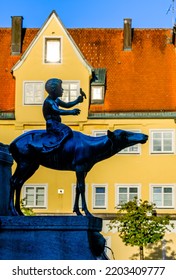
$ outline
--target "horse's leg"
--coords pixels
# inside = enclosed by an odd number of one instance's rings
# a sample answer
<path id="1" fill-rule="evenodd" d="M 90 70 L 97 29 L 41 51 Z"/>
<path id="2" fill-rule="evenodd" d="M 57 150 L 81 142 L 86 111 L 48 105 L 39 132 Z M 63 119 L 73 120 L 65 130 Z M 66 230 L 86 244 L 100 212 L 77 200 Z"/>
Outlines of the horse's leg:
<path id="1" fill-rule="evenodd" d="M 20 208 L 20 197 L 21 189 L 25 181 L 31 177 L 39 167 L 39 164 L 33 162 L 27 163 L 29 162 L 24 162 L 22 163 L 17 165 L 17 166 L 16 170 L 14 174 L 11 178 L 11 186 L 12 192 L 10 200 L 10 208 L 14 210 L 15 209 L 15 211 L 13 211 L 17 213 L 17 215 L 23 215 L 23 214 Z M 14 206 L 14 191 L 16 191 L 16 198 L 15 207 Z M 12 196 L 13 194 L 13 198 Z"/>
<path id="2" fill-rule="evenodd" d="M 76 172 L 77 179 L 78 185 L 79 190 L 81 195 L 82 201 L 82 210 L 85 212 L 86 216 L 92 216 L 92 215 L 88 210 L 85 197 L 85 178 L 87 174 L 86 172 Z"/>
<path id="3" fill-rule="evenodd" d="M 8 206 L 10 214 L 14 216 L 19 215 L 15 208 L 14 203 L 15 186 L 15 184 L 13 182 L 13 177 L 12 179 L 13 175 L 10 180 L 10 193 L 9 202 L 9 206 Z"/>
<path id="4" fill-rule="evenodd" d="M 76 193 L 74 205 L 73 212 L 74 212 L 78 215 L 82 215 L 79 208 L 79 202 L 80 192 L 78 184 L 78 180 L 76 186 Z"/>

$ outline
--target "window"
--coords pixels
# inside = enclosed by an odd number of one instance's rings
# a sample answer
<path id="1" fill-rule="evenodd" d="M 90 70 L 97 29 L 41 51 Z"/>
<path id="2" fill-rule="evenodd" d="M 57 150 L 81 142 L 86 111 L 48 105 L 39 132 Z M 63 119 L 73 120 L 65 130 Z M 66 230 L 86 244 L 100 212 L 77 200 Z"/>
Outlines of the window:
<path id="1" fill-rule="evenodd" d="M 107 208 L 107 185 L 103 185 L 99 184 L 101 185 L 93 185 L 93 208 L 96 208 L 103 209 Z"/>
<path id="2" fill-rule="evenodd" d="M 76 191 L 76 184 L 73 184 L 72 187 L 72 209 L 73 209 L 75 201 Z M 79 208 L 82 209 L 82 202 L 81 195 L 80 193 L 79 200 Z M 85 193 L 86 203 L 87 201 L 87 184 L 85 187 Z"/>
<path id="3" fill-rule="evenodd" d="M 172 208 L 174 207 L 174 203 L 173 198 L 174 200 L 174 193 L 173 195 L 174 190 L 174 186 L 172 185 L 153 185 L 151 186 L 152 198 L 152 202 L 155 203 L 157 208 Z"/>
<path id="4" fill-rule="evenodd" d="M 135 185 L 131 184 L 133 185 L 116 185 L 116 202 L 117 206 L 119 206 L 133 200 L 135 197 L 139 199 L 139 185 Z"/>
<path id="5" fill-rule="evenodd" d="M 107 135 L 107 130 L 93 130 L 92 133 L 93 136 L 98 137 L 102 136 Z"/>
<path id="6" fill-rule="evenodd" d="M 24 94 L 24 105 L 41 105 L 43 103 L 44 97 L 44 82 L 39 82 L 41 81 L 36 82 L 32 81 L 25 81 L 24 84 L 24 90 L 23 88 Z"/>
<path id="7" fill-rule="evenodd" d="M 105 87 L 100 85 L 98 86 L 99 85 L 94 86 L 96 85 L 93 86 L 92 84 L 91 89 L 91 103 L 104 103 L 104 89 Z"/>
<path id="8" fill-rule="evenodd" d="M 100 104 L 104 103 L 105 88 L 106 78 L 106 69 L 104 68 L 96 68 L 98 69 L 94 69 L 93 73 L 92 71 L 91 89 L 91 103 L 94 104 Z"/>
<path id="9" fill-rule="evenodd" d="M 47 63 L 61 63 L 61 38 L 55 38 L 51 37 L 49 38 L 45 38 L 45 57 L 44 62 Z"/>
<path id="10" fill-rule="evenodd" d="M 47 204 L 46 199 L 47 201 L 47 185 L 40 185 L 36 184 L 38 185 L 24 185 L 23 190 L 23 197 L 25 200 L 25 205 L 26 207 L 39 208 L 46 208 Z"/>
<path id="11" fill-rule="evenodd" d="M 151 153 L 174 153 L 174 130 L 154 130 L 156 131 L 151 131 Z"/>
<path id="12" fill-rule="evenodd" d="M 62 84 L 63 89 L 64 89 L 62 98 L 61 99 L 65 102 L 69 102 L 74 100 L 79 96 L 80 92 L 80 85 L 79 81 L 63 81 Z"/>

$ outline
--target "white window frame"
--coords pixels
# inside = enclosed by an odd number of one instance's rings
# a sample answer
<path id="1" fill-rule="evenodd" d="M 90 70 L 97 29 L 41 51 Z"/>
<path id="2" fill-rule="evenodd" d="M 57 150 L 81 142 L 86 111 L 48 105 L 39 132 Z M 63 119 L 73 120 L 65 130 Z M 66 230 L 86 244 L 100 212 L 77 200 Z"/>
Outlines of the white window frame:
<path id="1" fill-rule="evenodd" d="M 92 191 L 93 199 L 92 197 L 93 205 L 93 209 L 107 209 L 108 201 L 108 184 L 92 184 Z M 105 189 L 104 198 L 104 205 L 96 205 L 96 189 L 99 188 L 103 188 Z"/>
<path id="2" fill-rule="evenodd" d="M 62 37 L 60 36 L 46 36 L 48 37 L 44 37 L 44 53 L 43 51 L 44 55 L 43 56 L 44 64 L 61 64 L 62 62 Z M 58 58 L 54 60 L 53 58 L 47 58 L 47 52 L 48 44 L 46 44 L 50 41 L 58 41 Z"/>
<path id="3" fill-rule="evenodd" d="M 92 130 L 92 136 L 97 137 L 98 137 L 102 136 L 107 135 L 107 130 Z"/>
<path id="4" fill-rule="evenodd" d="M 104 103 L 105 86 L 106 85 L 91 85 L 91 104 L 99 104 Z"/>
<path id="5" fill-rule="evenodd" d="M 72 189 L 72 210 L 74 207 L 76 193 L 76 183 L 73 183 L 71 187 Z M 88 186 L 86 183 L 85 188 L 85 198 L 87 202 L 88 200 Z M 80 193 L 79 201 L 78 205 L 81 210 L 82 210 L 82 204 L 81 195 Z"/>
<path id="6" fill-rule="evenodd" d="M 35 81 L 32 80 L 28 81 L 24 81 L 23 84 L 23 104 L 24 106 L 35 105 L 42 105 L 44 100 L 44 81 Z M 32 95 L 30 96 L 28 96 L 28 98 L 31 97 L 32 101 L 27 101 L 27 91 L 27 86 L 31 86 L 31 93 L 28 93 L 28 95 Z M 41 87 L 41 88 L 38 93 L 38 96 L 37 95 L 35 89 L 36 86 L 37 88 L 37 85 Z M 37 98 L 39 95 L 40 93 L 40 101 L 37 101 Z"/>
<path id="7" fill-rule="evenodd" d="M 156 205 L 156 208 L 159 209 L 175 209 L 175 186 L 176 188 L 175 184 L 150 184 L 150 194 L 151 202 L 156 204 L 154 200 L 154 191 L 153 193 L 154 188 L 160 188 L 162 189 L 161 196 L 161 205 Z M 172 190 L 172 194 L 171 192 L 172 196 L 172 204 L 167 206 L 168 205 L 164 205 L 164 195 L 167 194 L 163 192 L 164 188 L 171 188 Z"/>
<path id="8" fill-rule="evenodd" d="M 150 153 L 153 154 L 174 154 L 175 152 L 175 130 L 173 129 L 154 129 L 150 130 Z M 172 138 L 171 139 L 172 143 L 171 144 L 171 150 L 169 151 L 165 151 L 164 148 L 164 141 L 163 143 L 164 139 L 164 133 L 171 133 Z M 161 136 L 160 140 L 161 138 L 161 150 L 157 151 L 158 150 L 154 150 L 154 139 L 153 134 L 155 133 L 161 133 L 162 138 Z"/>
<path id="9" fill-rule="evenodd" d="M 132 146 L 131 146 L 124 149 L 119 152 L 119 154 L 135 154 L 140 155 L 141 153 L 141 144 L 137 144 Z M 133 129 L 129 130 L 131 129 L 126 130 L 132 132 L 137 133 L 141 133 L 141 130 Z"/>
<path id="10" fill-rule="evenodd" d="M 23 187 L 23 199 L 27 198 L 26 197 L 26 189 L 30 187 L 34 188 L 35 192 L 34 190 L 34 205 L 27 204 L 26 200 L 24 200 L 25 206 L 26 207 L 38 209 L 45 209 L 47 208 L 48 192 L 48 184 L 44 184 L 42 183 L 40 184 L 25 184 Z M 36 189 L 38 188 L 40 187 L 44 188 L 44 203 L 41 207 L 41 205 L 36 205 Z"/>
<path id="11" fill-rule="evenodd" d="M 73 101 L 80 95 L 80 81 L 78 80 L 62 80 L 62 88 L 64 89 L 62 98 L 60 99 L 63 100 L 64 102 L 68 102 Z M 71 89 L 71 87 L 72 85 L 77 86 L 77 89 Z M 75 92 L 75 95 L 71 96 L 71 91 Z M 68 87 L 68 89 L 65 88 Z"/>
<path id="12" fill-rule="evenodd" d="M 127 188 L 127 201 L 124 203 L 129 203 L 127 202 L 131 201 L 130 196 L 130 191 L 129 193 L 130 188 L 137 188 L 137 199 L 140 199 L 141 195 L 141 185 L 139 184 L 124 184 L 119 183 L 115 184 L 115 189 L 116 207 L 120 208 L 121 207 L 120 205 L 121 203 L 119 197 L 119 193 L 120 195 L 119 190 L 121 188 Z M 134 197 L 136 196 L 134 193 Z"/>

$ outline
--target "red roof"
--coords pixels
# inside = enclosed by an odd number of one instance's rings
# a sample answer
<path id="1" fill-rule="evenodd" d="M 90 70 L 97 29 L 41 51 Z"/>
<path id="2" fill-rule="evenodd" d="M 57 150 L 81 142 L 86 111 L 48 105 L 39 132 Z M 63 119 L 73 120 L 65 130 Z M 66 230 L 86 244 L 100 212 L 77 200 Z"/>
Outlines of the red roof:
<path id="1" fill-rule="evenodd" d="M 123 29 L 75 29 L 69 30 L 75 41 L 84 55 L 92 66 L 96 68 L 98 67 L 107 68 L 107 85 L 104 105 L 91 105 L 90 110 L 93 112 L 118 112 L 141 111 L 169 111 L 176 110 L 176 50 L 172 42 L 172 30 L 168 29 L 134 29 L 132 43 L 132 51 L 123 51 Z"/>
<path id="2" fill-rule="evenodd" d="M 16 62 L 20 59 L 21 55 L 11 55 L 11 28 L 0 28 L 0 112 L 14 112 L 15 108 L 15 80 L 11 72 L 12 67 L 14 66 Z M 30 43 L 32 41 L 38 30 L 39 29 L 28 29 L 30 30 L 26 30 L 23 38 L 22 53 L 24 52 Z"/>
<path id="3" fill-rule="evenodd" d="M 106 83 L 106 91 L 104 104 L 94 105 L 90 105 L 90 112 L 121 112 L 176 111 L 176 50 L 172 40 L 172 29 L 133 29 L 132 47 L 132 51 L 123 51 L 123 29 L 67 29 L 87 60 L 94 68 L 106 68 L 107 72 Z M 0 82 L 1 86 L 0 99 L 0 111 L 4 111 L 9 112 L 14 111 L 15 91 L 15 83 L 11 71 L 12 66 L 19 60 L 20 56 L 11 56 L 11 28 L 0 28 Z M 26 29 L 23 38 L 22 54 L 24 52 L 36 35 L 39 29 Z"/>

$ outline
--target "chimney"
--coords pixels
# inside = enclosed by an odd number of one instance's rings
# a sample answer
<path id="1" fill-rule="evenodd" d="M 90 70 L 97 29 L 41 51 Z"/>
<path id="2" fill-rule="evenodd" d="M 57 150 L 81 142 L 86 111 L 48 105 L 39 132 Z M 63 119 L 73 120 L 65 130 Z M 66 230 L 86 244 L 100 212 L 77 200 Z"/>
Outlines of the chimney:
<path id="1" fill-rule="evenodd" d="M 11 54 L 14 55 L 19 55 L 21 53 L 22 41 L 22 25 L 23 17 L 21 16 L 14 16 L 10 17 L 12 18 L 12 33 L 11 50 Z"/>
<path id="2" fill-rule="evenodd" d="M 124 50 L 131 50 L 132 48 L 132 30 L 131 26 L 132 20 L 130 18 L 126 18 L 125 20 L 124 18 L 124 47 L 123 45 Z"/>
<path id="3" fill-rule="evenodd" d="M 174 24 L 173 29 L 173 44 L 176 48 L 176 24 Z"/>

